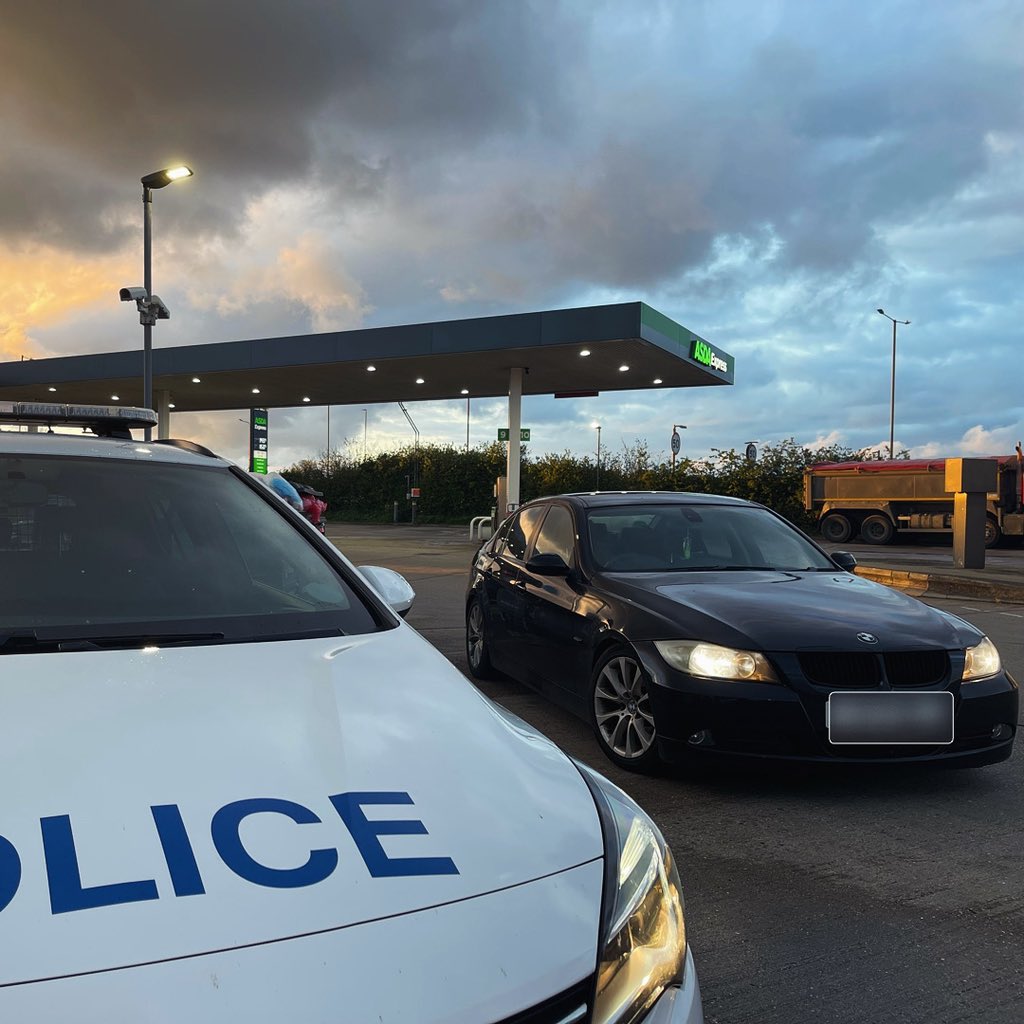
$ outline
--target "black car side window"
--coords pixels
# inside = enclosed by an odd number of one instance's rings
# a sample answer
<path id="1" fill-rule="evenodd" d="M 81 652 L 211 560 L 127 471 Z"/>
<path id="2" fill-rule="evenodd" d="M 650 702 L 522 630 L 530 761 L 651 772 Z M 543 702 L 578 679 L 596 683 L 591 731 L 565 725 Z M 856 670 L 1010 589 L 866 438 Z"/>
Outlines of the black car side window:
<path id="1" fill-rule="evenodd" d="M 534 555 L 551 554 L 558 554 L 569 567 L 574 566 L 575 530 L 571 513 L 563 505 L 552 505 L 537 536 L 534 549 Z"/>
<path id="2" fill-rule="evenodd" d="M 534 506 L 525 509 L 516 516 L 509 530 L 503 554 L 521 562 L 525 561 L 527 551 L 541 517 L 545 510 L 545 506 Z"/>
<path id="3" fill-rule="evenodd" d="M 496 555 L 500 554 L 505 544 L 507 536 L 512 520 L 508 517 L 499 527 L 494 537 L 487 547 L 487 552 L 491 555 Z"/>

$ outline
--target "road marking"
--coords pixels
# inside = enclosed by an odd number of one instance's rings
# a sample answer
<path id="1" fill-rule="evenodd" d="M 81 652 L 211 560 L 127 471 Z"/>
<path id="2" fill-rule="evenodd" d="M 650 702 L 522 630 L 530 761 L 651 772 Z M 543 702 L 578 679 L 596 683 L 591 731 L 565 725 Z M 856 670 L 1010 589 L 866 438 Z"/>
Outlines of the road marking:
<path id="1" fill-rule="evenodd" d="M 1024 616 L 1016 613 L 1000 612 L 999 614 L 1006 616 L 1018 618 L 1024 618 Z"/>
<path id="2" fill-rule="evenodd" d="M 961 607 L 965 610 L 972 611 L 972 612 L 977 611 L 982 611 L 982 609 L 972 606 L 966 606 L 962 605 Z"/>

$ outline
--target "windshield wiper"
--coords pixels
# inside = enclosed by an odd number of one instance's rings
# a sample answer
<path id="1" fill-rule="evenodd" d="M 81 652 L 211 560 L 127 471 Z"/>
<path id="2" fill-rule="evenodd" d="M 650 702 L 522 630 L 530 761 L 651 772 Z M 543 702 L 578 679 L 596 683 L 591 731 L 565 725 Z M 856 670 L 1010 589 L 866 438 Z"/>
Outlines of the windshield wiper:
<path id="1" fill-rule="evenodd" d="M 182 633 L 138 633 L 126 635 L 91 636 L 50 634 L 44 631 L 42 637 L 36 629 L 0 634 L 0 654 L 68 652 L 91 650 L 130 649 L 152 646 L 160 647 L 217 642 L 225 639 L 224 632 Z"/>
<path id="2" fill-rule="evenodd" d="M 777 570 L 775 566 L 759 565 L 712 565 L 710 566 L 688 567 L 682 571 L 718 571 L 727 572 L 750 571 L 785 571 L 783 570 Z"/>
<path id="3" fill-rule="evenodd" d="M 0 653 L 14 653 L 24 650 L 36 650 L 39 643 L 35 630 L 22 630 L 0 635 Z"/>

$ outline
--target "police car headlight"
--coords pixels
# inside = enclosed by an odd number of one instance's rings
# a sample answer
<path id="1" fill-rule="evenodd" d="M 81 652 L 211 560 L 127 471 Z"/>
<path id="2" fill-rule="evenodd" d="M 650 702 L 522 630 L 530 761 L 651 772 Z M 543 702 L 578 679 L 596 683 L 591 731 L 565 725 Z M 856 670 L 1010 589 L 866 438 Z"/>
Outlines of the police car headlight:
<path id="1" fill-rule="evenodd" d="M 598 806 L 604 832 L 606 856 L 606 872 L 593 1024 L 630 1024 L 645 1013 L 667 987 L 681 982 L 686 960 L 686 944 L 683 903 L 677 871 L 670 851 L 654 822 L 626 794 L 585 765 L 579 765 Z"/>
<path id="2" fill-rule="evenodd" d="M 989 638 L 985 637 L 978 645 L 966 649 L 965 656 L 965 664 L 962 679 L 964 683 L 989 677 L 998 674 L 1001 669 L 1001 659 L 997 649 Z"/>

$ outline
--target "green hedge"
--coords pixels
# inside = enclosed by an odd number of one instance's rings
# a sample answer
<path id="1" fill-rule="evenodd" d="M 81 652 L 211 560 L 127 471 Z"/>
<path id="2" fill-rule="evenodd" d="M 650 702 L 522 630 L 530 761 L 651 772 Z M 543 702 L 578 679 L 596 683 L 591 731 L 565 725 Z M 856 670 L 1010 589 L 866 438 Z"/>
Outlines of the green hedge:
<path id="1" fill-rule="evenodd" d="M 357 522 L 392 522 L 396 500 L 400 523 L 410 521 L 410 502 L 405 498 L 409 487 L 418 485 L 417 520 L 426 523 L 467 523 L 474 516 L 489 513 L 494 503 L 493 490 L 496 478 L 506 471 L 505 445 L 497 442 L 468 450 L 451 445 L 410 446 L 364 458 L 354 453 L 334 452 L 316 459 L 305 460 L 281 472 L 287 479 L 308 484 L 324 492 L 329 507 L 328 518 Z M 803 470 L 812 463 L 857 459 L 863 454 L 837 445 L 808 450 L 790 439 L 764 447 L 754 463 L 735 450 L 715 450 L 704 460 L 679 459 L 676 464 L 653 461 L 645 442 L 638 440 L 631 448 L 602 457 L 599 482 L 600 490 L 636 489 L 708 492 L 739 497 L 763 503 L 804 529 L 812 526 L 814 518 L 803 509 Z M 565 453 L 531 457 L 526 445 L 522 446 L 521 501 L 544 495 L 593 490 L 597 481 L 596 459 Z"/>

